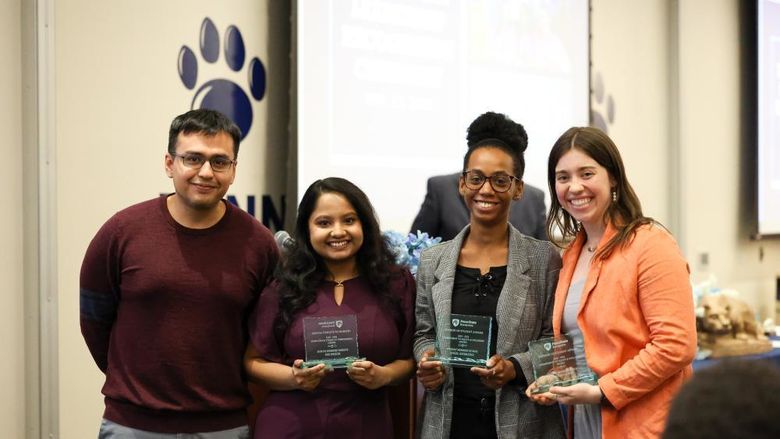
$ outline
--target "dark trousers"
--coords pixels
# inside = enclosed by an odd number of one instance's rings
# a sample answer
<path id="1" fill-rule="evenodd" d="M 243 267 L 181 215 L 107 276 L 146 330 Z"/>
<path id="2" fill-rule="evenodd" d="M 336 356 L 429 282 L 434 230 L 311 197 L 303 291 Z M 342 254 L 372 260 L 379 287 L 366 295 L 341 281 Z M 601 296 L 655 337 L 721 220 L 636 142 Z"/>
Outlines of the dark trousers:
<path id="1" fill-rule="evenodd" d="M 497 439 L 495 415 L 495 397 L 484 397 L 477 401 L 460 401 L 456 399 L 453 402 L 453 407 L 452 420 L 450 432 L 450 439 Z"/>

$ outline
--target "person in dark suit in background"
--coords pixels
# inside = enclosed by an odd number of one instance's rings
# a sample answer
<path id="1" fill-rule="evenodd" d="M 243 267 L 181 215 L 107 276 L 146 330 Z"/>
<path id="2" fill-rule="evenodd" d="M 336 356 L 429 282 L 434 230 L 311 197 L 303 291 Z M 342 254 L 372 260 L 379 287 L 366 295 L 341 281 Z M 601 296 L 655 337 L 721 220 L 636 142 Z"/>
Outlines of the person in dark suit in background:
<path id="1" fill-rule="evenodd" d="M 458 173 L 434 176 L 427 180 L 427 192 L 420 209 L 411 227 L 411 233 L 424 232 L 434 237 L 441 237 L 443 241 L 452 240 L 469 222 L 469 212 L 465 203 L 459 192 L 458 182 L 463 173 Z M 512 204 L 508 221 L 523 234 L 542 240 L 547 240 L 546 227 L 546 209 L 544 201 L 544 191 L 525 183 L 522 198 Z M 517 124 L 518 132 L 524 150 L 527 146 L 527 133 L 521 125 Z M 467 145 L 469 149 L 479 140 L 467 135 Z"/>

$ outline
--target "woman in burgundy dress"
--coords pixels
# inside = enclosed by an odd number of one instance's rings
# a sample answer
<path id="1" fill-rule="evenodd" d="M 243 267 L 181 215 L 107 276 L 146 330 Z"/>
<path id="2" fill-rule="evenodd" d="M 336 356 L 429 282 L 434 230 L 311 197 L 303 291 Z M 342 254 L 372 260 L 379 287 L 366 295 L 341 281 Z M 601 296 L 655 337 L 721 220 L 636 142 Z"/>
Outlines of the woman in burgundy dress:
<path id="1" fill-rule="evenodd" d="M 327 178 L 313 183 L 306 191 L 299 206 L 295 230 L 295 242 L 277 272 L 277 280 L 264 290 L 249 323 L 251 339 L 245 358 L 245 365 L 250 378 L 266 385 L 272 390 L 258 414 L 254 438 L 392 438 L 393 430 L 385 386 L 406 382 L 414 368 L 411 340 L 414 329 L 414 280 L 408 270 L 398 266 L 381 233 L 372 206 L 364 193 L 349 181 L 339 178 Z M 356 319 L 360 361 L 352 362 L 348 368 L 328 368 L 324 363 L 305 368 L 304 319 L 308 317 L 335 317 L 347 322 L 353 315 Z"/>

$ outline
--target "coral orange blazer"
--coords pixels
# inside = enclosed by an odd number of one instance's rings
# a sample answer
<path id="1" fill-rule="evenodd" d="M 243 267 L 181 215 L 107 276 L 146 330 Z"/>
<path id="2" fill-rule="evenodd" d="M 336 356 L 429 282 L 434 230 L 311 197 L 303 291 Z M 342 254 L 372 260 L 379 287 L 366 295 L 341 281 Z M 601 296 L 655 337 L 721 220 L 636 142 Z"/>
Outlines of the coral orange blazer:
<path id="1" fill-rule="evenodd" d="M 693 300 L 688 266 L 672 236 L 657 224 L 638 227 L 634 238 L 624 248 L 617 247 L 606 260 L 594 260 L 588 272 L 576 320 L 584 337 L 586 356 L 589 365 L 599 377 L 599 385 L 612 406 L 606 404 L 601 407 L 603 438 L 657 438 L 662 434 L 671 400 L 692 372 L 691 364 L 696 351 L 696 332 Z M 564 305 L 575 267 L 584 242 L 584 233 L 580 233 L 563 255 L 563 265 L 556 290 L 553 317 L 554 333 L 559 336 Z M 609 224 L 600 243 L 605 244 L 617 233 Z"/>

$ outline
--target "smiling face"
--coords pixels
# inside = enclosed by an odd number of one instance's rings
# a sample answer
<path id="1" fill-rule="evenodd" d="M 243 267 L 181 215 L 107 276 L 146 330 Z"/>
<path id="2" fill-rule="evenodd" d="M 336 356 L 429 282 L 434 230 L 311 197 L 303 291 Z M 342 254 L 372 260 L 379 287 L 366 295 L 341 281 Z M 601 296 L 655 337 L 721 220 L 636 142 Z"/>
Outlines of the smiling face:
<path id="1" fill-rule="evenodd" d="M 487 179 L 480 189 L 476 190 L 469 189 L 466 185 L 462 175 L 459 181 L 459 189 L 470 213 L 471 222 L 487 225 L 504 224 L 508 222 L 511 202 L 520 198 L 523 190 L 523 182 L 514 179 L 509 190 L 502 193 L 496 192 Z M 514 163 L 512 157 L 503 150 L 493 147 L 482 147 L 472 151 L 467 164 L 466 170 L 480 173 L 486 177 L 490 177 L 499 174 L 514 175 Z"/>
<path id="2" fill-rule="evenodd" d="M 582 223 L 586 230 L 602 230 L 605 226 L 605 214 L 612 201 L 611 192 L 615 182 L 606 169 L 581 150 L 575 147 L 566 152 L 558 161 L 555 167 L 555 192 L 559 203 L 573 218 Z"/>
<path id="3" fill-rule="evenodd" d="M 172 202 L 183 212 L 198 215 L 221 209 L 221 201 L 227 192 L 235 177 L 235 165 L 222 172 L 214 172 L 208 160 L 198 169 L 187 167 L 180 155 L 199 155 L 207 160 L 214 157 L 223 157 L 231 160 L 235 159 L 234 153 L 233 140 L 227 133 L 220 132 L 212 136 L 207 136 L 200 133 L 178 134 L 178 139 L 176 143 L 176 157 L 166 153 L 165 160 L 165 167 L 167 175 L 173 179 L 175 194 L 172 198 Z"/>
<path id="4" fill-rule="evenodd" d="M 349 201 L 339 193 L 325 192 L 320 195 L 313 211 L 308 220 L 310 243 L 315 252 L 324 259 L 325 263 L 328 267 L 345 264 L 355 264 L 356 255 L 363 243 L 363 228 L 357 212 Z"/>

